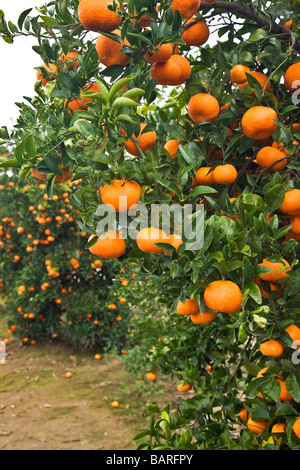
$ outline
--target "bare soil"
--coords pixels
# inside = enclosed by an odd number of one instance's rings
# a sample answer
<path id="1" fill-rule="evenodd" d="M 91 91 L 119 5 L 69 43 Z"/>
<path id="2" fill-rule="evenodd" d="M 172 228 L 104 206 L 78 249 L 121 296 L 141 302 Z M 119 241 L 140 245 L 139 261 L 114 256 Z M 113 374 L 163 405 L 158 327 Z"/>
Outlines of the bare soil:
<path id="1" fill-rule="evenodd" d="M 5 365 L 0 365 L 0 450 L 133 450 L 138 447 L 133 437 L 147 428 L 147 422 L 143 414 L 146 410 L 146 403 L 155 401 L 163 406 L 177 397 L 171 382 L 159 380 L 154 383 L 142 382 L 125 371 L 121 359 L 114 356 L 108 356 L 98 360 L 94 360 L 94 354 L 86 352 L 75 355 L 70 349 L 63 344 L 56 343 L 24 347 L 20 347 L 17 341 L 7 344 L 7 360 Z M 121 405 L 114 409 L 111 405 L 113 400 L 118 400 Z M 72 372 L 72 377 L 68 379 L 64 376 L 67 371 Z"/>

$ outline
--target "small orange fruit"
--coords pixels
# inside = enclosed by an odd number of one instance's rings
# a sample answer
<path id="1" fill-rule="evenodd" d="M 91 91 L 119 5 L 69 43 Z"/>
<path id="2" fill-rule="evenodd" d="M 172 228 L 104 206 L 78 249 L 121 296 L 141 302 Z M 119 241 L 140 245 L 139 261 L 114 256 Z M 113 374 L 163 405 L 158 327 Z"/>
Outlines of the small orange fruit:
<path id="1" fill-rule="evenodd" d="M 158 254 L 164 251 L 160 248 L 155 246 L 155 244 L 160 243 L 166 243 L 168 238 L 167 234 L 163 230 L 156 228 L 151 227 L 147 228 L 144 228 L 138 233 L 136 241 L 138 248 L 142 251 L 147 253 Z"/>
<path id="2" fill-rule="evenodd" d="M 261 263 L 257 266 L 263 266 L 273 270 L 270 272 L 258 275 L 260 279 L 271 282 L 277 282 L 284 278 L 285 278 L 289 276 L 287 273 L 288 269 L 282 271 L 278 273 L 279 270 L 285 267 L 289 268 L 290 264 L 285 260 L 284 259 L 284 263 L 280 262 L 272 262 L 265 258 L 262 263 Z"/>
<path id="3" fill-rule="evenodd" d="M 232 281 L 226 280 L 220 280 L 211 282 L 205 290 L 204 295 L 204 300 L 206 305 L 210 310 L 220 312 L 229 313 L 229 314 L 238 312 L 241 308 L 242 304 L 242 293 L 238 285 Z"/>
<path id="4" fill-rule="evenodd" d="M 192 17 L 192 18 L 188 20 L 186 24 L 185 23 L 186 28 L 182 34 L 181 38 L 187 45 L 192 46 L 200 46 L 206 43 L 209 37 L 210 33 L 208 25 L 205 21 L 200 21 L 194 22 L 197 20 L 196 17 Z M 189 23 L 195 23 L 191 25 Z"/>
<path id="5" fill-rule="evenodd" d="M 146 378 L 150 381 L 154 382 L 156 379 L 156 374 L 152 372 L 148 372 L 146 375 Z"/>
<path id="6" fill-rule="evenodd" d="M 219 103 L 215 97 L 207 93 L 198 93 L 191 98 L 188 105 L 188 112 L 190 117 L 193 121 L 197 123 L 205 121 L 212 122 L 218 117 L 220 110 Z"/>
<path id="7" fill-rule="evenodd" d="M 179 301 L 176 308 L 178 313 L 182 315 L 195 315 L 199 313 L 200 312 L 199 305 L 196 299 L 185 299 L 184 303 L 179 300 Z"/>
<path id="8" fill-rule="evenodd" d="M 199 312 L 190 316 L 192 322 L 196 324 L 208 324 L 212 322 L 217 316 L 217 312 L 206 311 L 206 309 L 202 314 L 199 310 Z"/>
<path id="9" fill-rule="evenodd" d="M 127 212 L 131 206 L 137 203 L 140 197 L 141 193 L 141 188 L 139 184 L 133 181 L 120 180 L 116 180 L 111 184 L 106 184 L 105 186 L 100 188 L 102 203 L 113 206 L 116 212 Z"/>
<path id="10" fill-rule="evenodd" d="M 115 399 L 112 403 L 112 407 L 117 408 L 119 407 L 119 402 L 116 400 Z"/>
<path id="11" fill-rule="evenodd" d="M 275 110 L 269 107 L 263 106 L 253 106 L 246 111 L 242 118 L 241 124 L 243 133 L 251 139 L 256 140 L 264 140 L 269 138 L 276 130 L 278 126 L 274 120 L 278 120 L 278 116 Z"/>
<path id="12" fill-rule="evenodd" d="M 183 379 L 182 381 L 181 379 L 180 384 L 176 385 L 178 386 L 176 387 L 179 392 L 184 393 L 188 391 L 192 388 L 192 384 L 190 383 L 186 383 L 185 385 Z"/>
<path id="13" fill-rule="evenodd" d="M 262 433 L 267 427 L 268 426 L 268 422 L 266 421 L 255 421 L 250 418 L 249 418 L 247 422 L 247 426 L 249 430 L 258 435 Z"/>
<path id="14" fill-rule="evenodd" d="M 215 183 L 220 184 L 230 184 L 234 182 L 237 178 L 238 174 L 236 169 L 233 165 L 229 164 L 225 164 L 223 165 L 218 165 L 213 171 L 213 178 Z"/>
<path id="15" fill-rule="evenodd" d="M 294 216 L 299 215 L 300 215 L 300 189 L 294 189 L 287 191 L 285 194 L 284 200 L 282 204 L 279 208 L 282 213 Z"/>
<path id="16" fill-rule="evenodd" d="M 99 256 L 108 259 L 117 258 L 123 255 L 125 251 L 126 247 L 125 240 L 121 234 L 112 230 L 110 230 L 99 237 L 94 245 L 89 248 L 89 251 L 97 256 Z M 88 239 L 90 240 L 93 236 Z"/>
<path id="17" fill-rule="evenodd" d="M 231 71 L 231 81 L 236 83 L 239 84 L 245 83 L 247 80 L 247 78 L 246 73 L 250 73 L 250 71 L 249 67 L 246 66 L 241 64 L 238 64 L 232 68 Z"/>
<path id="18" fill-rule="evenodd" d="M 79 20 L 85 29 L 90 30 L 95 32 L 100 31 L 107 32 L 111 32 L 120 26 L 122 18 L 117 16 L 116 13 L 108 9 L 108 5 L 112 2 L 109 0 L 81 0 L 78 6 L 78 16 Z"/>
<path id="19" fill-rule="evenodd" d="M 259 347 L 259 348 L 261 352 L 264 356 L 275 357 L 279 357 L 281 356 L 283 352 L 283 348 L 282 344 L 278 341 L 272 338 L 267 341 L 261 343 Z"/>

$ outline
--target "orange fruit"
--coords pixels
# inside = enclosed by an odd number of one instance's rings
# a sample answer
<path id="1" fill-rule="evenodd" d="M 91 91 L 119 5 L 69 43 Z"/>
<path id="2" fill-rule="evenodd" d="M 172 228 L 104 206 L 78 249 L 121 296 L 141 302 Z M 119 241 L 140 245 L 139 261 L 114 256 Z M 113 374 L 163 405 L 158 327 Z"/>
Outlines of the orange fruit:
<path id="1" fill-rule="evenodd" d="M 79 20 L 86 30 L 90 30 L 95 32 L 100 31 L 107 32 L 111 32 L 120 26 L 122 18 L 117 16 L 115 12 L 109 10 L 107 6 L 111 3 L 111 0 L 81 0 L 78 6 L 78 16 Z M 116 3 L 120 6 L 118 0 Z"/>
<path id="2" fill-rule="evenodd" d="M 249 418 L 247 422 L 247 426 L 249 430 L 258 435 L 262 433 L 267 427 L 268 426 L 268 422 L 266 421 L 255 421 L 250 418 Z"/>
<path id="3" fill-rule="evenodd" d="M 154 63 L 150 73 L 151 77 L 157 79 L 157 84 L 162 85 L 176 86 L 184 83 L 189 77 L 191 73 L 191 67 L 189 61 L 184 57 L 178 54 L 173 54 L 167 61 L 163 62 L 156 62 Z"/>
<path id="4" fill-rule="evenodd" d="M 295 422 L 293 426 L 293 430 L 298 438 L 300 439 L 300 417 L 298 417 Z"/>
<path id="5" fill-rule="evenodd" d="M 164 231 L 158 228 L 148 227 L 150 228 L 145 228 L 141 229 L 137 236 L 136 242 L 139 249 L 144 252 L 148 253 L 157 254 L 161 253 L 163 250 L 160 248 L 155 246 L 156 243 L 167 243 L 168 236 Z"/>
<path id="6" fill-rule="evenodd" d="M 286 424 L 284 423 L 277 423 L 275 424 L 274 424 L 271 430 L 271 433 L 286 433 Z M 274 441 L 278 441 L 276 440 L 278 439 L 273 436 Z"/>
<path id="7" fill-rule="evenodd" d="M 214 122 L 218 116 L 220 111 L 219 104 L 216 98 L 211 95 L 207 93 L 198 93 L 191 98 L 188 105 L 188 112 L 190 117 L 194 122 L 198 123 L 203 121 Z"/>
<path id="8" fill-rule="evenodd" d="M 119 180 L 115 180 L 111 185 L 107 184 L 103 187 L 100 188 L 100 191 L 102 203 L 113 206 L 116 212 L 127 212 L 131 206 L 137 203 L 140 197 L 141 193 L 141 188 L 139 184 L 133 181 Z"/>
<path id="9" fill-rule="evenodd" d="M 281 390 L 279 398 L 280 401 L 284 402 L 288 402 L 292 400 L 293 398 L 291 394 L 288 391 L 286 387 L 286 383 L 285 381 L 278 378 L 274 379 L 277 380 L 278 380 L 280 384 Z"/>
<path id="10" fill-rule="evenodd" d="M 261 352 L 264 356 L 274 357 L 278 357 L 282 355 L 283 351 L 283 347 L 281 343 L 274 339 L 272 338 L 269 340 L 261 343 L 259 348 Z"/>
<path id="11" fill-rule="evenodd" d="M 238 64 L 232 68 L 231 71 L 230 76 L 231 74 L 231 81 L 236 83 L 239 84 L 245 83 L 247 80 L 247 78 L 246 73 L 250 73 L 250 71 L 249 67 L 246 66 L 241 64 Z"/>
<path id="12" fill-rule="evenodd" d="M 200 0 L 173 0 L 170 6 L 171 6 L 174 11 L 178 10 L 183 18 L 188 19 L 189 19 L 199 10 L 200 6 Z"/>
<path id="13" fill-rule="evenodd" d="M 293 324 L 285 330 L 290 336 L 294 342 L 296 341 L 300 341 L 300 328 Z"/>
<path id="14" fill-rule="evenodd" d="M 226 280 L 218 280 L 210 283 L 208 287 L 205 289 L 204 296 L 204 300 L 207 307 L 211 310 L 219 312 L 229 313 L 229 314 L 238 312 L 241 308 L 242 304 L 242 293 L 238 285 L 232 281 Z"/>
<path id="15" fill-rule="evenodd" d="M 172 56 L 173 52 L 173 44 L 170 43 L 160 44 L 158 51 L 155 52 L 149 51 L 149 53 L 144 56 L 147 61 L 151 63 L 160 62 L 164 62 L 166 61 Z"/>
<path id="16" fill-rule="evenodd" d="M 154 372 L 149 372 L 146 374 L 146 378 L 150 381 L 152 381 L 152 382 L 156 380 L 156 374 L 152 373 Z"/>
<path id="17" fill-rule="evenodd" d="M 172 246 L 177 250 L 178 250 L 178 248 L 183 242 L 181 236 L 177 234 L 170 234 L 170 236 L 163 242 L 169 244 Z M 170 255 L 172 254 L 165 251 L 163 252 L 168 256 L 172 256 Z"/>
<path id="18" fill-rule="evenodd" d="M 123 255 L 125 251 L 126 247 L 125 240 L 121 234 L 112 230 L 110 230 L 99 237 L 94 245 L 89 248 L 89 251 L 95 255 L 107 259 L 117 258 Z M 94 237 L 95 236 L 90 236 L 89 240 Z"/>
<path id="19" fill-rule="evenodd" d="M 119 407 L 119 402 L 115 400 L 112 402 L 112 407 L 117 408 Z"/>
<path id="20" fill-rule="evenodd" d="M 48 72 L 49 72 L 49 76 L 43 76 L 43 74 L 41 71 L 37 71 L 36 75 L 37 79 L 37 80 L 41 80 L 43 86 L 46 86 L 49 80 L 57 79 L 57 66 L 54 64 L 49 63 L 48 65 L 44 63 L 40 67 L 45 69 L 47 73 Z"/>
<path id="21" fill-rule="evenodd" d="M 172 159 L 176 159 L 176 152 L 178 151 L 179 147 L 182 143 L 182 142 L 175 139 L 171 139 L 164 145 L 164 149 L 168 151 L 172 158 Z"/>
<path id="22" fill-rule="evenodd" d="M 291 215 L 293 216 L 300 215 L 300 189 L 294 189 L 287 191 L 285 194 L 284 200 L 281 206 L 280 207 L 280 211 L 285 214 Z"/>
<path id="23" fill-rule="evenodd" d="M 67 106 L 69 110 L 69 114 L 73 115 L 72 114 L 73 111 L 73 113 L 77 110 L 81 110 L 85 109 L 82 103 L 77 97 L 73 97 L 73 98 L 69 100 L 67 99 L 64 100 L 64 105 L 68 105 Z"/>
<path id="24" fill-rule="evenodd" d="M 229 164 L 225 164 L 223 165 L 218 165 L 213 171 L 213 178 L 215 183 L 220 184 L 230 184 L 234 182 L 237 178 L 238 174 L 236 169 L 233 165 Z"/>
<path id="25" fill-rule="evenodd" d="M 97 360 L 101 359 L 102 356 L 99 354 L 95 354 L 94 358 Z"/>
<path id="26" fill-rule="evenodd" d="M 65 375 L 66 378 L 71 378 L 72 377 L 72 373 L 71 372 L 67 372 Z"/>
<path id="27" fill-rule="evenodd" d="M 293 64 L 286 70 L 286 73 L 284 77 L 284 84 L 289 91 L 292 92 L 297 91 L 300 87 L 300 62 L 297 62 Z"/>
<path id="28" fill-rule="evenodd" d="M 256 163 L 262 168 L 266 168 L 272 165 L 272 167 L 268 170 L 271 172 L 282 171 L 286 167 L 287 163 L 287 159 L 281 161 L 277 163 L 276 162 L 284 157 L 283 152 L 280 150 L 272 146 L 265 146 L 257 153 L 256 158 Z"/>
<path id="29" fill-rule="evenodd" d="M 192 46 L 200 46 L 206 43 L 209 37 L 210 33 L 208 25 L 205 21 L 198 21 L 190 26 L 189 25 L 197 20 L 196 17 L 192 17 L 192 18 L 188 20 L 186 24 L 185 23 L 186 28 L 182 34 L 181 38 L 187 45 Z"/>
<path id="30" fill-rule="evenodd" d="M 277 129 L 277 125 L 273 120 L 278 120 L 278 116 L 275 110 L 269 107 L 263 106 L 254 106 L 246 111 L 242 118 L 241 124 L 242 130 L 246 136 L 254 140 L 265 140 L 269 138 Z"/>
<path id="31" fill-rule="evenodd" d="M 272 262 L 265 258 L 262 263 L 258 264 L 258 266 L 263 266 L 272 269 L 272 272 L 261 274 L 259 276 L 260 279 L 271 282 L 277 282 L 284 278 L 288 277 L 289 276 L 287 273 L 288 269 L 280 272 L 279 274 L 278 272 L 279 270 L 285 267 L 290 267 L 290 264 L 285 260 L 284 259 L 284 264 L 281 262 Z"/>
<path id="32" fill-rule="evenodd" d="M 300 235 L 300 214 L 295 216 L 290 220 L 291 230 L 292 232 L 297 235 Z"/>
<path id="33" fill-rule="evenodd" d="M 210 171 L 211 169 L 211 167 L 202 167 L 198 169 L 195 175 L 195 183 L 202 185 L 210 185 L 214 183 L 214 170 Z"/>
<path id="34" fill-rule="evenodd" d="M 141 156 L 140 149 L 142 152 L 149 151 L 152 149 L 156 142 L 156 133 L 157 132 L 153 131 L 142 133 L 143 129 L 146 127 L 147 123 L 140 123 L 140 132 L 138 137 L 134 136 L 127 141 L 126 140 L 125 145 L 127 152 L 134 156 L 138 157 Z"/>
<path id="35" fill-rule="evenodd" d="M 199 313 L 200 311 L 198 301 L 195 299 L 185 299 L 185 301 L 183 302 L 179 300 L 179 301 L 176 308 L 178 313 L 182 315 L 195 315 Z"/>
<path id="36" fill-rule="evenodd" d="M 188 391 L 192 388 L 192 384 L 190 383 L 186 383 L 185 385 L 183 380 L 179 381 L 182 382 L 176 386 L 178 387 L 176 387 L 179 392 L 184 393 Z"/>
<path id="37" fill-rule="evenodd" d="M 246 408 L 244 408 L 239 412 L 239 416 L 240 418 L 243 422 L 247 422 L 247 421 L 249 418 L 249 414 Z"/>
<path id="38" fill-rule="evenodd" d="M 249 75 L 253 76 L 262 86 L 262 89 L 259 91 L 263 92 L 262 91 L 264 88 L 266 92 L 270 92 L 272 88 L 271 83 L 266 75 L 260 72 L 249 72 Z M 247 79 L 246 81 L 240 84 L 239 85 L 239 90 L 241 91 L 248 83 Z M 255 92 L 251 92 L 251 95 L 254 96 L 255 94 Z"/>
<path id="39" fill-rule="evenodd" d="M 217 312 L 206 311 L 206 309 L 202 314 L 199 310 L 199 312 L 190 316 L 192 322 L 196 324 L 208 324 L 212 322 L 216 318 L 217 314 Z"/>
<path id="40" fill-rule="evenodd" d="M 129 45 L 128 41 L 125 38 L 124 44 L 118 42 L 114 40 L 103 35 L 100 35 L 97 39 L 95 45 L 98 56 L 100 62 L 107 67 L 114 65 L 119 65 L 125 67 L 130 59 L 126 54 L 120 51 L 123 47 L 125 45 Z M 121 34 L 120 30 L 115 30 L 111 32 L 120 36 Z"/>

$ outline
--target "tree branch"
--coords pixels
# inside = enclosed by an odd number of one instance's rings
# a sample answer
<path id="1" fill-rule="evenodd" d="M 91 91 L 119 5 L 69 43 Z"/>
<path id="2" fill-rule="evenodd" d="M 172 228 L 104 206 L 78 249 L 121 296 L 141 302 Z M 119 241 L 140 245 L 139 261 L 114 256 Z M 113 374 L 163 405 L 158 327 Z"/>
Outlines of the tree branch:
<path id="1" fill-rule="evenodd" d="M 285 27 L 270 21 L 266 18 L 260 13 L 249 7 L 239 2 L 233 2 L 221 0 L 216 0 L 211 3 L 205 3 L 205 1 L 201 1 L 200 10 L 220 9 L 220 10 L 233 12 L 252 20 L 262 28 L 267 30 L 274 34 L 284 34 L 289 35 L 292 40 L 294 48 L 298 51 L 300 51 L 300 42 L 296 40 L 294 36 L 290 30 Z"/>

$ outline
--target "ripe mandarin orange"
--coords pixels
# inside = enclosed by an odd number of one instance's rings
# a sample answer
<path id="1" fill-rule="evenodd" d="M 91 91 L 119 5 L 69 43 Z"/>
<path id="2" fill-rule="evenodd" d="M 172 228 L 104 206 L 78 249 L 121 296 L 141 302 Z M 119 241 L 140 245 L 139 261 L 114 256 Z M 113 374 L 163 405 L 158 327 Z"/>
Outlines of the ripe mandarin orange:
<path id="1" fill-rule="evenodd" d="M 247 422 L 247 426 L 249 430 L 258 435 L 262 433 L 267 427 L 268 426 L 268 422 L 266 421 L 255 421 L 250 418 L 249 418 Z"/>
<path id="2" fill-rule="evenodd" d="M 196 17 L 192 17 L 192 18 L 188 20 L 185 26 L 187 27 L 182 34 L 181 38 L 187 45 L 192 46 L 200 46 L 206 43 L 209 37 L 210 33 L 208 25 L 205 21 L 198 21 L 194 24 L 190 25 L 196 21 Z"/>
<path id="3" fill-rule="evenodd" d="M 100 191 L 102 203 L 107 204 L 113 206 L 116 212 L 127 212 L 131 206 L 137 203 L 140 197 L 141 193 L 141 188 L 139 184 L 133 181 L 120 180 L 116 180 L 111 184 L 106 184 L 105 186 L 100 188 Z"/>
<path id="4" fill-rule="evenodd" d="M 157 79 L 157 84 L 162 85 L 176 86 L 184 83 L 189 77 L 191 73 L 191 67 L 189 61 L 184 57 L 178 54 L 173 54 L 167 61 L 154 63 L 150 73 L 151 77 Z"/>
<path id="5" fill-rule="evenodd" d="M 211 167 L 200 167 L 197 171 L 195 175 L 195 183 L 202 185 L 210 185 L 214 183 L 214 170 L 210 171 L 211 169 Z"/>
<path id="6" fill-rule="evenodd" d="M 261 343 L 259 348 L 261 352 L 264 356 L 275 357 L 279 357 L 281 356 L 283 352 L 283 348 L 282 344 L 278 341 L 272 338 L 267 341 Z"/>
<path id="7" fill-rule="evenodd" d="M 250 73 L 250 71 L 249 67 L 246 66 L 241 64 L 238 64 L 232 68 L 231 71 L 231 81 L 236 83 L 239 84 L 245 83 L 247 80 L 247 78 L 246 73 Z"/>
<path id="8" fill-rule="evenodd" d="M 300 439 L 300 417 L 298 417 L 295 422 L 293 426 L 293 430 L 298 438 Z"/>
<path id="9" fill-rule="evenodd" d="M 179 301 L 176 308 L 178 313 L 182 315 L 195 315 L 199 313 L 200 312 L 199 305 L 196 299 L 188 299 L 188 298 L 183 302 L 179 300 Z"/>
<path id="10" fill-rule="evenodd" d="M 107 259 L 117 258 L 123 255 L 125 251 L 126 247 L 125 240 L 121 234 L 110 229 L 109 231 L 99 237 L 94 245 L 89 248 L 89 251 L 95 255 Z M 92 235 L 89 240 L 95 236 Z"/>
<path id="11" fill-rule="evenodd" d="M 234 182 L 237 178 L 238 174 L 236 169 L 233 165 L 229 164 L 225 164 L 223 165 L 218 165 L 213 171 L 213 178 L 215 183 L 220 184 L 230 184 Z"/>
<path id="12" fill-rule="evenodd" d="M 286 73 L 284 77 L 284 83 L 287 89 L 291 92 L 297 91 L 300 87 L 300 62 L 297 62 L 293 64 L 286 70 Z"/>
<path id="13" fill-rule="evenodd" d="M 242 118 L 241 124 L 242 130 L 247 137 L 254 140 L 265 140 L 269 138 L 276 130 L 278 126 L 274 120 L 278 120 L 278 116 L 275 110 L 269 107 L 263 106 L 254 106 L 246 111 Z"/>
<path id="14" fill-rule="evenodd" d="M 130 45 L 125 37 L 124 44 L 118 42 L 114 40 L 103 35 L 100 35 L 97 39 L 95 45 L 98 56 L 100 62 L 107 67 L 114 65 L 119 65 L 125 67 L 130 59 L 126 54 L 120 51 L 123 47 L 123 45 Z M 120 36 L 120 30 L 115 30 L 111 32 Z"/>
<path id="15" fill-rule="evenodd" d="M 272 262 L 265 258 L 262 263 L 258 264 L 258 266 L 263 266 L 271 269 L 273 271 L 266 273 L 258 275 L 260 279 L 271 282 L 277 282 L 284 278 L 288 277 L 289 276 L 287 273 L 288 269 L 282 271 L 278 273 L 279 270 L 285 267 L 290 268 L 290 264 L 285 260 L 284 259 L 284 263 L 280 262 Z"/>
<path id="16" fill-rule="evenodd" d="M 161 253 L 164 250 L 154 245 L 157 243 L 166 243 L 168 238 L 167 234 L 162 230 L 158 228 L 150 227 L 141 229 L 137 236 L 136 242 L 139 249 L 144 252 L 148 253 L 157 254 Z"/>
<path id="17" fill-rule="evenodd" d="M 300 189 L 294 189 L 287 191 L 285 194 L 284 200 L 281 206 L 280 207 L 280 211 L 284 214 L 292 215 L 293 216 L 300 215 Z"/>
<path id="18" fill-rule="evenodd" d="M 154 382 L 156 379 L 156 374 L 152 372 L 148 372 L 146 375 L 146 378 L 150 381 Z"/>
<path id="19" fill-rule="evenodd" d="M 217 312 L 206 311 L 206 309 L 202 314 L 199 310 L 199 312 L 190 316 L 192 322 L 196 324 L 208 324 L 212 322 L 216 318 L 217 314 Z"/>
<path id="20" fill-rule="evenodd" d="M 171 6 L 174 11 L 178 10 L 183 18 L 188 19 L 190 19 L 199 9 L 201 1 L 199 0 L 173 0 L 171 4 Z"/>
<path id="21" fill-rule="evenodd" d="M 261 91 L 261 93 L 264 88 L 266 92 L 270 92 L 272 88 L 271 83 L 266 75 L 260 72 L 249 72 L 249 75 L 253 76 L 261 85 L 262 87 Z M 239 90 L 241 91 L 248 83 L 247 79 L 246 81 L 240 84 L 239 85 Z M 255 94 L 255 92 L 251 92 L 251 95 L 254 96 Z"/>
<path id="22" fill-rule="evenodd" d="M 265 146 L 257 153 L 256 158 L 256 163 L 262 168 L 266 168 L 272 165 L 269 170 L 271 172 L 282 171 L 286 167 L 287 163 L 287 159 L 281 161 L 284 156 L 282 151 L 272 146 Z M 279 160 L 281 160 L 277 163 L 275 163 Z"/>
<path id="23" fill-rule="evenodd" d="M 178 387 L 176 387 L 179 392 L 184 393 L 188 391 L 192 388 L 192 384 L 190 383 L 184 383 L 184 381 L 183 380 L 179 381 L 182 382 L 176 386 Z"/>
<path id="24" fill-rule="evenodd" d="M 203 121 L 214 122 L 218 116 L 220 111 L 219 104 L 216 98 L 211 95 L 207 93 L 198 93 L 191 98 L 188 105 L 188 112 L 190 117 L 194 122 L 198 123 Z"/>
<path id="25" fill-rule="evenodd" d="M 157 132 L 153 131 L 142 133 L 143 129 L 146 127 L 147 123 L 141 123 L 140 128 L 140 133 L 138 137 L 134 136 L 127 141 L 126 140 L 125 145 L 127 152 L 134 156 L 138 157 L 141 156 L 140 149 L 142 152 L 149 151 L 152 149 L 156 142 L 156 133 Z"/>
<path id="26" fill-rule="evenodd" d="M 150 52 L 144 56 L 147 61 L 151 63 L 160 62 L 164 62 L 166 61 L 172 56 L 173 52 L 173 44 L 169 43 L 164 43 L 166 44 L 162 44 L 156 52 Z"/>
<path id="27" fill-rule="evenodd" d="M 182 143 L 182 142 L 175 139 L 171 139 L 165 144 L 164 149 L 168 151 L 172 158 L 172 159 L 176 159 L 176 152 L 178 151 L 179 147 Z"/>
<path id="28" fill-rule="evenodd" d="M 204 300 L 207 307 L 211 310 L 219 312 L 229 313 L 229 314 L 238 312 L 241 308 L 242 304 L 242 293 L 238 285 L 232 281 L 226 280 L 220 280 L 211 282 L 205 290 L 204 295 Z"/>
<path id="29" fill-rule="evenodd" d="M 108 4 L 110 4 L 112 0 L 81 0 L 78 6 L 78 16 L 79 20 L 86 30 L 90 30 L 95 32 L 100 31 L 107 32 L 111 32 L 118 28 L 121 24 L 122 18 L 116 15 L 116 13 L 108 9 Z M 117 1 L 118 7 L 120 3 Z"/>

